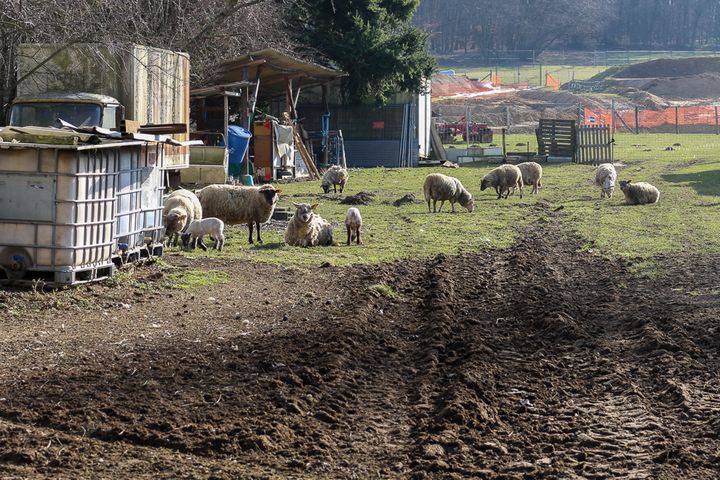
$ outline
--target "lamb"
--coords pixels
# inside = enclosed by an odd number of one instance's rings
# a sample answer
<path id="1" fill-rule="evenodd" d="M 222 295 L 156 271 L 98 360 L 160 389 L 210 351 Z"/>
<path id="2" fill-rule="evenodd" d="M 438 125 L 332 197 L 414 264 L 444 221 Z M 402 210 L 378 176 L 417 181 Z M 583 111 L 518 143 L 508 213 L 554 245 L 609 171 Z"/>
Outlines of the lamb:
<path id="1" fill-rule="evenodd" d="M 212 217 L 207 217 L 200 220 L 195 220 L 190 223 L 182 237 L 183 246 L 186 247 L 190 246 L 193 249 L 199 245 L 205 252 L 207 248 L 202 239 L 203 235 L 208 235 L 214 239 L 214 248 L 221 252 L 225 242 L 224 231 L 224 222 L 218 218 Z"/>
<path id="2" fill-rule="evenodd" d="M 614 191 L 617 174 L 614 165 L 610 163 L 599 164 L 596 170 L 595 181 L 595 185 L 601 188 L 601 199 L 606 197 L 611 198 Z"/>
<path id="3" fill-rule="evenodd" d="M 252 187 L 216 184 L 204 188 L 197 193 L 205 215 L 219 218 L 229 225 L 242 224 L 247 224 L 249 229 L 248 243 L 253 244 L 253 225 L 257 226 L 257 243 L 263 243 L 260 235 L 261 225 L 267 222 L 272 216 L 279 197 L 280 190 L 271 185 L 265 185 Z"/>
<path id="4" fill-rule="evenodd" d="M 504 192 L 506 200 L 510 194 L 511 189 L 515 188 L 519 188 L 520 192 L 520 198 L 523 198 L 523 187 L 522 172 L 517 166 L 506 164 L 494 169 L 484 176 L 481 182 L 481 192 L 488 188 L 494 188 L 498 196 L 497 198 L 500 199 Z"/>
<path id="5" fill-rule="evenodd" d="M 345 222 L 346 227 L 347 231 L 347 245 L 349 246 L 352 240 L 356 239 L 358 245 L 362 244 L 360 236 L 361 235 L 362 219 L 359 209 L 355 208 L 349 208 L 346 215 Z"/>
<path id="6" fill-rule="evenodd" d="M 337 165 L 333 165 L 324 173 L 321 184 L 325 194 L 328 194 L 332 185 L 335 194 L 337 192 L 337 186 L 340 185 L 340 193 L 342 193 L 349 177 L 349 174 L 347 170 Z"/>
<path id="7" fill-rule="evenodd" d="M 296 208 L 295 214 L 288 224 L 285 234 L 285 241 L 287 245 L 304 247 L 315 246 L 326 246 L 335 244 L 332 237 L 332 225 L 314 212 L 318 205 L 300 204 L 292 203 Z"/>
<path id="8" fill-rule="evenodd" d="M 436 213 L 441 211 L 445 201 L 450 201 L 453 214 L 455 211 L 454 204 L 458 203 L 472 213 L 475 208 L 474 200 L 472 196 L 464 187 L 460 181 L 456 178 L 437 173 L 426 175 L 423 188 L 424 194 L 428 207 L 428 211 L 430 214 L 430 202 L 433 201 L 433 207 L 432 211 Z M 436 208 L 437 200 L 441 201 L 441 205 L 439 210 Z"/>
<path id="9" fill-rule="evenodd" d="M 628 180 L 620 182 L 620 188 L 624 194 L 627 205 L 653 204 L 658 202 L 660 194 L 659 190 L 654 186 L 645 182 L 632 183 Z"/>
<path id="10" fill-rule="evenodd" d="M 537 194 L 542 184 L 541 180 L 543 172 L 542 166 L 536 162 L 524 162 L 517 165 L 521 172 L 523 184 L 527 186 L 531 185 L 534 187 L 530 193 Z"/>
<path id="11" fill-rule="evenodd" d="M 202 218 L 202 206 L 197 196 L 189 190 L 180 189 L 171 193 L 166 199 L 164 203 L 163 214 L 163 222 L 168 243 L 172 242 L 173 246 L 177 246 L 179 236 L 187 227 L 192 221 Z"/>

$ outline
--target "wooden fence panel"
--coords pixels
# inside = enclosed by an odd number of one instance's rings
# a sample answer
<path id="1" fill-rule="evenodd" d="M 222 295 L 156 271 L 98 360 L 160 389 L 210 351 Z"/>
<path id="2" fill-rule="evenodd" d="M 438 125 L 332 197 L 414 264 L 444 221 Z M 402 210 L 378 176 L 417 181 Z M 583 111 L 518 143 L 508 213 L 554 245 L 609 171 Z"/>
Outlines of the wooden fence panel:
<path id="1" fill-rule="evenodd" d="M 611 127 L 607 125 L 588 125 L 586 126 L 580 126 L 577 130 L 577 153 L 575 156 L 575 163 L 597 165 L 601 163 L 613 162 L 613 143 L 611 131 Z"/>
<path id="2" fill-rule="evenodd" d="M 573 120 L 541 119 L 536 134 L 538 145 L 538 151 L 539 155 L 558 157 L 562 157 L 575 158 L 577 147 L 577 137 L 576 122 Z"/>

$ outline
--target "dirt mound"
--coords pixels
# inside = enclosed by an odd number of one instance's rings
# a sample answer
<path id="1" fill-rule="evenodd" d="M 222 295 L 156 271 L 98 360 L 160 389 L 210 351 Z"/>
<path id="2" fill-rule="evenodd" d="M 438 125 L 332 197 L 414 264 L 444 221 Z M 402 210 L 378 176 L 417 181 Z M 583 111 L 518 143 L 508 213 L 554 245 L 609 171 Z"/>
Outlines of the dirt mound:
<path id="1" fill-rule="evenodd" d="M 705 73 L 697 75 L 685 77 L 669 78 L 658 78 L 651 81 L 643 87 L 643 90 L 657 96 L 673 99 L 715 99 L 720 98 L 720 73 Z"/>
<path id="2" fill-rule="evenodd" d="M 716 57 L 702 57 L 698 58 L 672 59 L 661 59 L 632 65 L 618 72 L 614 76 L 617 78 L 645 78 L 668 77 L 691 76 L 706 73 L 720 73 L 720 58 Z"/>
<path id="3" fill-rule="evenodd" d="M 375 196 L 375 193 L 365 192 L 358 192 L 356 195 L 347 196 L 340 201 L 341 204 L 352 205 L 369 205 Z"/>
<path id="4" fill-rule="evenodd" d="M 398 199 L 393 202 L 394 207 L 400 207 L 403 205 L 408 204 L 417 203 L 417 201 L 416 197 L 413 193 L 409 193 Z"/>
<path id="5" fill-rule="evenodd" d="M 582 242 L 562 233 L 548 209 L 549 222 L 529 228 L 511 249 L 374 266 L 298 269 L 168 256 L 175 268 L 201 261 L 230 275 L 233 285 L 253 285 L 253 296 L 222 284 L 188 292 L 93 286 L 50 294 L 0 292 L 3 347 L 0 351 L 0 437 L 4 439 L 0 476 L 18 478 L 56 477 L 167 478 L 527 478 L 716 478 L 720 443 L 718 357 L 720 346 L 717 256 L 658 257 L 658 278 L 634 277 L 626 264 L 581 252 Z M 373 286 L 383 284 L 394 295 L 381 295 Z"/>

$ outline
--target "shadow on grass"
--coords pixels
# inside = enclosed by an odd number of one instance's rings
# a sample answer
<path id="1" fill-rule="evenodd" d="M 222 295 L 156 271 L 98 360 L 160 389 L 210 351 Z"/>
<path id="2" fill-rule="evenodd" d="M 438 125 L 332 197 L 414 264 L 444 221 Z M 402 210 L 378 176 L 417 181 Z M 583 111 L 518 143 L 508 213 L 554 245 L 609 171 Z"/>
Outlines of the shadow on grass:
<path id="1" fill-rule="evenodd" d="M 673 183 L 688 183 L 699 195 L 720 195 L 720 170 L 712 170 L 703 172 L 680 174 L 672 174 L 662 175 L 661 178 L 665 181 Z"/>
<path id="2" fill-rule="evenodd" d="M 254 244 L 254 249 L 259 250 L 274 250 L 283 248 L 286 244 L 283 242 L 271 242 L 273 243 Z"/>

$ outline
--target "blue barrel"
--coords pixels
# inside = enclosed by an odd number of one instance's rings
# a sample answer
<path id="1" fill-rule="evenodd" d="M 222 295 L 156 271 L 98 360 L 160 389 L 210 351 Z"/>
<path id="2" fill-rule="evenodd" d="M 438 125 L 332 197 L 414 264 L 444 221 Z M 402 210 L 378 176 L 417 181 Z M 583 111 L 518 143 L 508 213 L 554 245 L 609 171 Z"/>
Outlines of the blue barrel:
<path id="1" fill-rule="evenodd" d="M 239 177 L 243 174 L 242 168 L 245 155 L 248 148 L 250 139 L 252 135 L 249 130 L 239 126 L 233 125 L 228 126 L 228 176 Z"/>

